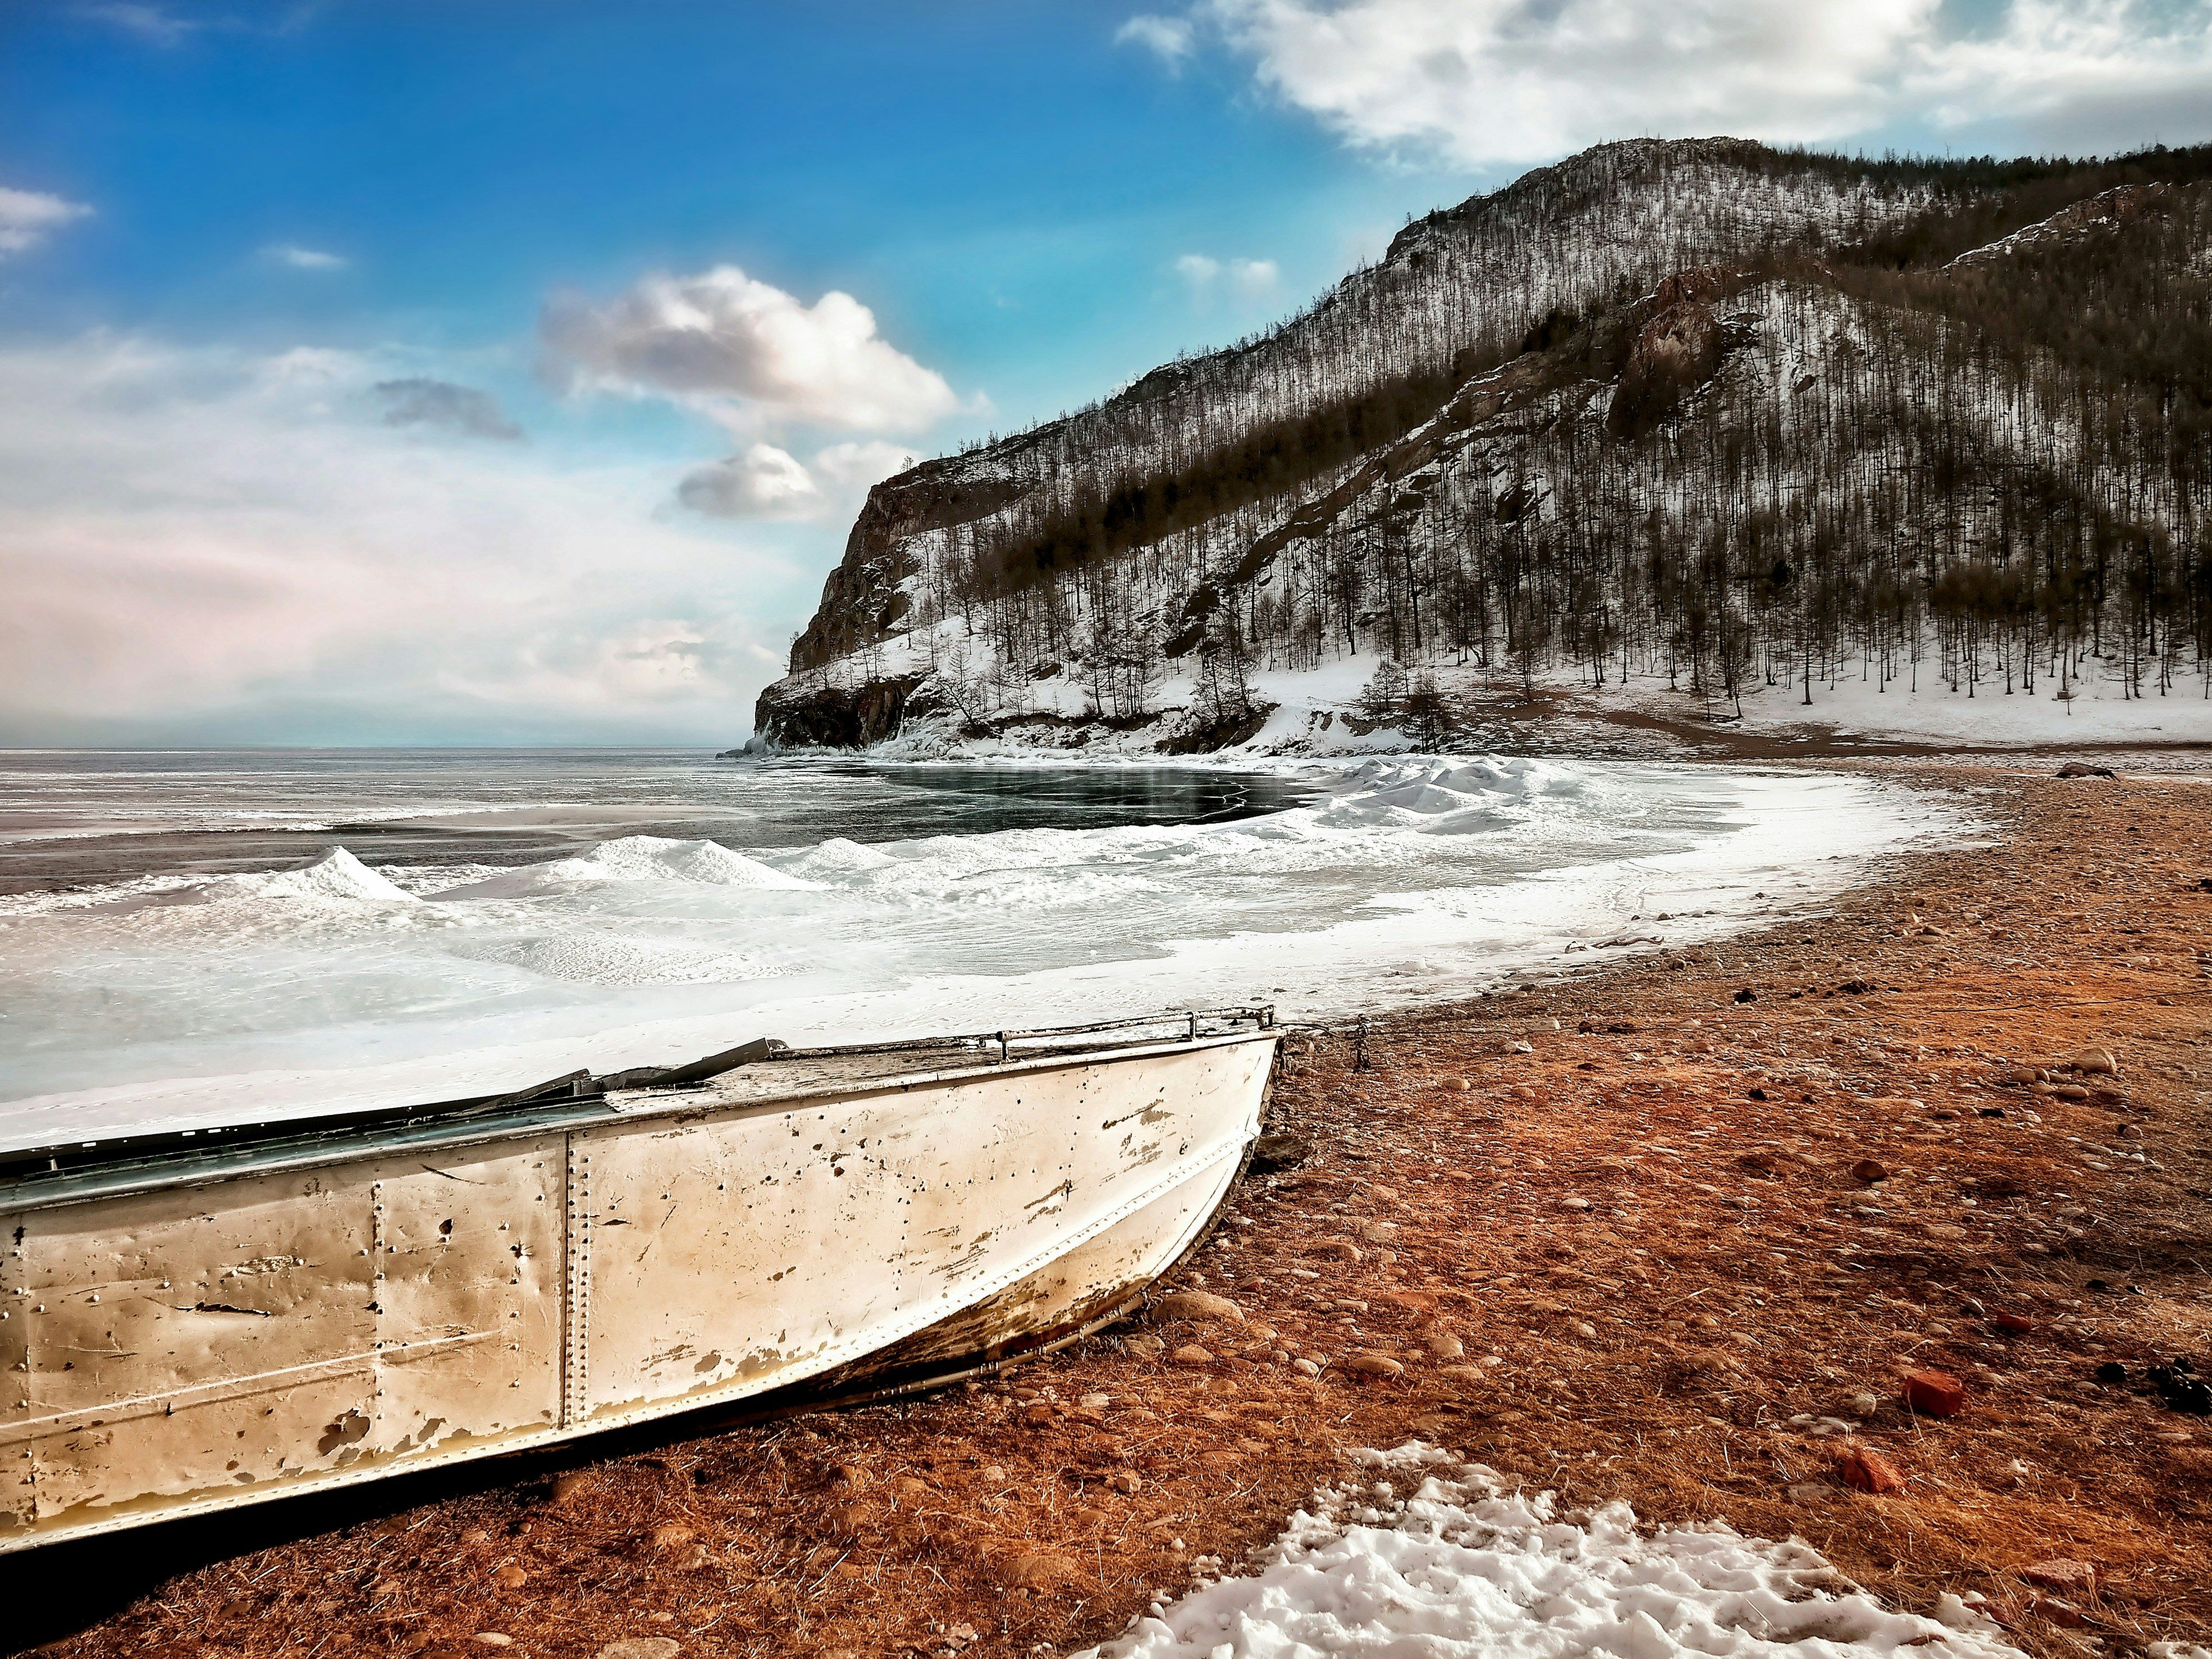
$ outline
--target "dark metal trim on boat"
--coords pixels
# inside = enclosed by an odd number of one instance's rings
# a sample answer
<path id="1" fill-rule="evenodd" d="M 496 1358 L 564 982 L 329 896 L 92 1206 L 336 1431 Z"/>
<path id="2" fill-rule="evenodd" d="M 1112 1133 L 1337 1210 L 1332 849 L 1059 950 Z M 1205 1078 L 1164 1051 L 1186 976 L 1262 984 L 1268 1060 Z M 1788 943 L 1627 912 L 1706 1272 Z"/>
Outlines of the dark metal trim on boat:
<path id="1" fill-rule="evenodd" d="M 1249 1036 L 1274 1026 L 1273 1006 L 1189 1011 L 1074 1025 L 801 1049 L 768 1037 L 676 1066 L 638 1068 L 600 1076 L 581 1070 L 521 1091 L 443 1103 L 49 1146 L 0 1154 L 0 1209 L 41 1207 L 228 1179 L 239 1175 L 315 1167 L 376 1152 L 428 1152 L 645 1116 L 770 1109 L 817 1094 L 846 1097 L 899 1091 L 922 1083 L 1013 1069 L 1053 1069 L 1083 1061 L 1115 1046 L 1069 1040 L 1147 1027 L 1182 1026 L 1176 1036 L 1139 1046 L 1155 1050 Z M 843 1076 L 780 1091 L 755 1102 L 685 1102 L 682 1093 L 752 1065 L 866 1059 L 876 1055 L 900 1062 L 872 1077 Z M 1066 1045 L 1016 1055 L 1012 1044 L 1055 1041 Z M 951 1063 L 925 1068 L 910 1063 L 934 1054 Z M 617 1103 L 616 1094 L 642 1097 Z"/>

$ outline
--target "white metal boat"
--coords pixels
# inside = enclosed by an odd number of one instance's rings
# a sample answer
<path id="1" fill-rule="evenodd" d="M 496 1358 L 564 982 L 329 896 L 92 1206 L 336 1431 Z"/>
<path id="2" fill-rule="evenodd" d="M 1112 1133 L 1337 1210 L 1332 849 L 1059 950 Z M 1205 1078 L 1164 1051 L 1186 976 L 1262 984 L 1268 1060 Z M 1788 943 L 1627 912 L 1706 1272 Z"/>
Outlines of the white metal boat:
<path id="1" fill-rule="evenodd" d="M 1121 1316 L 1203 1233 L 1257 1134 L 1278 1043 L 1269 1010 L 1177 1015 L 1172 1036 L 1139 1023 L 854 1049 L 799 1051 L 763 1042 L 682 1068 L 570 1079 L 505 1098 L 0 1156 L 0 1551 L 553 1443 L 610 1428 L 803 1389 L 809 1398 L 922 1388 L 1055 1344 Z"/>

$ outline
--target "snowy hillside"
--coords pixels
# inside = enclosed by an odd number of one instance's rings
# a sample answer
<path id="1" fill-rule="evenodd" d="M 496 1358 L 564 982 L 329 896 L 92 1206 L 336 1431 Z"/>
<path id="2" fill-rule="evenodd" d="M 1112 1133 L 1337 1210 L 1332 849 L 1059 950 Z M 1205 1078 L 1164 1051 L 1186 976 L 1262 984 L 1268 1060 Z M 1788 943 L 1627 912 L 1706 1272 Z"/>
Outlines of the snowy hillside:
<path id="1" fill-rule="evenodd" d="M 1385 258 L 1266 337 L 1158 371 L 1103 406 L 880 485 L 756 726 L 769 744 L 1111 745 L 1136 750 L 1449 745 L 1516 687 L 1523 705 L 1568 693 L 1754 723 L 1808 721 L 1921 734 L 2071 732 L 2090 704 L 2110 736 L 2212 737 L 2212 152 L 2166 153 L 2099 167 L 1843 162 L 1719 140 L 1608 145 L 1407 228 Z M 1991 722 L 1982 703 L 2035 710 Z"/>

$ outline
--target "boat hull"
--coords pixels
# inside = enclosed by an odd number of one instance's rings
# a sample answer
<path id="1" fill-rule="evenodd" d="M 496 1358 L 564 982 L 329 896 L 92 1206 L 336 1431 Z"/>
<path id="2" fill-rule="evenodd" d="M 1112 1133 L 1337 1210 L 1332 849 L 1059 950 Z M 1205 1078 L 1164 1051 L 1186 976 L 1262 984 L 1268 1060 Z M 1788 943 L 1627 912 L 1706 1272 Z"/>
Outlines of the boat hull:
<path id="1" fill-rule="evenodd" d="M 0 1552 L 552 1443 L 813 1383 L 846 1389 L 890 1371 L 906 1377 L 1033 1346 L 1111 1313 L 1187 1251 L 1217 1210 L 1258 1127 L 1276 1043 L 1269 1032 L 777 1091 L 773 1067 L 700 1089 L 612 1102 L 553 1121 L 272 1161 L 185 1182 L 76 1180 L 0 1198 Z"/>

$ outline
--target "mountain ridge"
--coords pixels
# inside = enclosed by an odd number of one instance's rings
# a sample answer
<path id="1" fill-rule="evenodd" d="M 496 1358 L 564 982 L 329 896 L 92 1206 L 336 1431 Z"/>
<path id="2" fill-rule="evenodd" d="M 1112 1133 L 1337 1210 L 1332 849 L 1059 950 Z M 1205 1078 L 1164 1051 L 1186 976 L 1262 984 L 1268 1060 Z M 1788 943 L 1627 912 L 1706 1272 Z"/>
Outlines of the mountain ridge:
<path id="1" fill-rule="evenodd" d="M 921 718 L 969 735 L 1072 713 L 1054 676 L 1085 684 L 1074 723 L 1153 724 L 1161 747 L 1246 740 L 1255 727 L 1251 672 L 1312 668 L 1330 655 L 1325 593 L 1346 556 L 1382 568 L 1343 609 L 1342 650 L 1420 673 L 1513 654 L 1532 690 L 1538 669 L 1528 626 L 1448 629 L 1446 662 L 1422 604 L 1610 609 L 1616 633 L 1640 609 L 1632 651 L 1648 666 L 1687 650 L 1702 684 L 1709 627 L 1724 635 L 1721 678 L 1740 702 L 1747 630 L 1771 678 L 1777 641 L 1760 634 L 1780 592 L 1747 596 L 1741 556 L 1778 512 L 1791 546 L 1837 534 L 1818 520 L 1859 486 L 1829 464 L 1859 438 L 1814 430 L 1786 412 L 1829 341 L 1862 336 L 1881 368 L 1827 364 L 1831 381 L 1852 386 L 1840 422 L 1916 422 L 1901 386 L 1947 410 L 1942 463 L 1978 489 L 2005 442 L 1951 407 L 1965 387 L 2004 425 L 2079 449 L 2091 422 L 2051 416 L 2049 359 L 2092 356 L 2107 402 L 2155 400 L 2113 489 L 2072 471 L 2048 484 L 2093 520 L 2092 496 L 2128 498 L 2128 532 L 2084 528 L 2081 541 L 2154 531 L 2163 539 L 2148 629 L 2206 653 L 2203 535 L 2206 377 L 2190 364 L 2208 336 L 2203 245 L 2212 151 L 2154 151 L 2111 162 L 1854 161 L 1724 140 L 1639 140 L 1598 148 L 1408 224 L 1380 259 L 1264 335 L 1156 369 L 1099 404 L 890 479 L 871 494 L 783 679 L 762 694 L 755 727 L 769 744 L 865 744 Z M 1591 422 L 1610 440 L 1576 465 L 1622 478 L 1607 506 L 1617 532 L 1647 519 L 1668 561 L 1692 562 L 1686 499 L 1712 495 L 1716 478 L 1670 468 L 1661 449 L 1699 450 L 1709 470 L 1786 426 L 1800 453 L 1774 465 L 1774 493 L 1698 531 L 1727 544 L 1700 599 L 1677 574 L 1662 604 L 1623 572 L 1591 574 L 1601 532 L 1556 517 L 1561 489 L 1540 483 L 1559 431 Z M 1857 511 L 1856 536 L 1936 536 L 1932 507 Z M 1788 393 L 1721 371 L 1752 348 L 1802 360 Z M 2158 280 L 2115 280 L 2081 253 L 2100 235 L 2148 254 Z M 1486 526 L 1521 523 L 1515 486 L 1479 488 L 1474 473 L 1528 475 L 1530 548 L 1511 555 Z M 1904 576 L 1935 604 L 1963 556 L 1954 545 Z M 2152 471 L 2181 482 L 2149 513 Z M 1730 321 L 1719 308 L 1749 293 L 1756 300 Z M 2101 655 L 2104 593 L 2091 635 Z"/>

